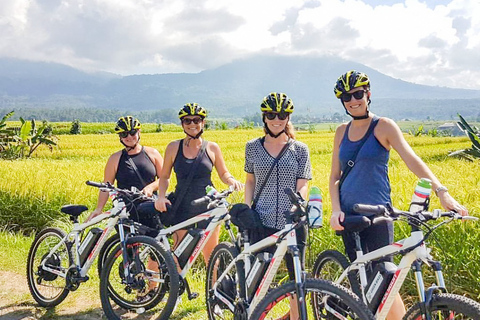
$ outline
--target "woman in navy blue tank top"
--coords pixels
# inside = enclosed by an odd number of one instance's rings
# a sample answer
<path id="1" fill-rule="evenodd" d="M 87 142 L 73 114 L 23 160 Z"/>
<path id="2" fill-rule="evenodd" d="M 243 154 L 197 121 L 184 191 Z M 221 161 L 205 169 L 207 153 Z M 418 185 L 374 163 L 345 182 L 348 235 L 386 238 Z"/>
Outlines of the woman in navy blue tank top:
<path id="1" fill-rule="evenodd" d="M 150 196 L 159 189 L 157 179 L 163 166 L 163 159 L 159 152 L 153 148 L 140 145 L 140 137 L 141 125 L 138 119 L 131 116 L 126 116 L 118 119 L 115 127 L 115 131 L 119 136 L 120 142 L 125 148 L 111 155 L 107 162 L 104 171 L 104 181 L 113 184 L 116 180 L 118 188 L 129 189 L 134 186 L 148 196 Z M 102 213 L 104 207 L 108 199 L 108 192 L 104 192 L 100 191 L 96 208 L 88 218 L 88 220 Z M 148 217 L 141 218 L 132 214 L 132 219 L 149 226 L 155 229 L 156 225 L 153 220 Z"/>
<path id="2" fill-rule="evenodd" d="M 167 147 L 165 153 L 164 165 L 159 178 L 159 196 L 155 203 L 156 210 L 167 213 L 167 205 L 172 206 L 170 200 L 166 198 L 166 194 L 172 169 L 176 172 L 177 183 L 175 193 L 177 195 L 187 189 L 180 204 L 173 213 L 175 217 L 167 217 L 171 224 L 177 224 L 206 211 L 206 206 L 194 207 L 190 205 L 192 200 L 205 196 L 205 186 L 212 185 L 211 174 L 214 166 L 222 182 L 233 187 L 237 190 L 243 188 L 243 184 L 238 181 L 231 175 L 226 166 L 220 148 L 215 142 L 205 141 L 201 138 L 205 124 L 206 110 L 202 107 L 195 103 L 189 103 L 180 109 L 179 116 L 186 137 L 181 140 L 172 141 Z M 217 228 L 203 249 L 203 255 L 207 264 L 211 253 L 218 242 L 220 229 Z M 197 166 L 191 182 L 187 181 L 192 167 L 201 149 L 203 143 L 207 143 L 205 151 Z M 175 246 L 188 230 L 180 230 L 175 233 L 174 238 Z M 207 225 L 199 223 L 199 228 Z"/>
<path id="3" fill-rule="evenodd" d="M 334 90 L 336 97 L 340 99 L 347 113 L 353 120 L 338 127 L 335 133 L 330 180 L 330 192 L 332 204 L 332 212 L 330 223 L 334 230 L 344 230 L 341 224 L 345 216 L 352 213 L 352 208 L 355 203 L 362 203 L 376 205 L 390 202 L 390 183 L 388 177 L 388 168 L 389 152 L 391 148 L 395 149 L 410 170 L 420 178 L 429 178 L 432 182 L 432 187 L 445 210 L 454 210 L 464 215 L 468 214 L 467 210 L 454 199 L 427 166 L 414 152 L 403 136 L 397 124 L 391 119 L 382 117 L 378 118 L 368 111 L 371 100 L 370 81 L 366 74 L 352 70 L 339 77 L 336 83 Z M 369 227 L 360 234 L 365 253 L 393 243 L 393 226 L 391 222 L 383 225 Z M 405 312 L 403 303 L 399 294 L 388 316 L 389 320 L 402 318 Z M 355 244 L 351 236 L 342 234 L 347 254 L 352 261 L 357 257 L 354 248 Z M 339 183 L 342 173 L 347 167 L 347 163 L 362 142 L 363 144 L 355 159 L 354 164 L 339 188 Z M 367 134 L 370 127 L 374 130 L 371 134 Z"/>

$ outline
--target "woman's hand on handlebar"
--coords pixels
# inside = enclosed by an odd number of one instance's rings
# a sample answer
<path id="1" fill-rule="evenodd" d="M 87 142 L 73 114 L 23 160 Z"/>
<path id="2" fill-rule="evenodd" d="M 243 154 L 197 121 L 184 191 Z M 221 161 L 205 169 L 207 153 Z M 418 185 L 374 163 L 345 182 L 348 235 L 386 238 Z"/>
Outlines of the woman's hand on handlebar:
<path id="1" fill-rule="evenodd" d="M 229 186 L 234 187 L 232 188 L 236 191 L 240 191 L 243 190 L 244 186 L 244 184 L 237 180 L 233 178 L 232 178 L 227 182 L 229 182 Z"/>
<path id="2" fill-rule="evenodd" d="M 438 196 L 442 206 L 444 209 L 454 211 L 458 213 L 463 216 L 467 216 L 468 215 L 468 211 L 464 206 L 459 204 L 448 192 L 440 192 Z"/>
<path id="3" fill-rule="evenodd" d="M 154 193 L 155 189 L 153 186 L 148 185 L 146 186 L 140 191 L 148 197 L 152 197 Z"/>
<path id="4" fill-rule="evenodd" d="M 333 211 L 330 220 L 330 224 L 333 229 L 337 231 L 341 231 L 345 229 L 344 228 L 341 224 L 344 220 L 345 219 L 345 215 L 343 211 Z"/>
<path id="5" fill-rule="evenodd" d="M 167 204 L 170 205 L 171 205 L 171 203 L 167 198 L 163 197 L 159 197 L 159 198 L 155 200 L 155 209 L 160 212 L 166 212 L 167 210 Z"/>

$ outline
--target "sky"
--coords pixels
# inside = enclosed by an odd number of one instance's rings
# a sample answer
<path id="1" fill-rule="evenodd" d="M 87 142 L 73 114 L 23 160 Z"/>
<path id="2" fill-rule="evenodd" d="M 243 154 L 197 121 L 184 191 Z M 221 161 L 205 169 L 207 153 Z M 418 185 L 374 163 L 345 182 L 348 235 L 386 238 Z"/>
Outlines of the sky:
<path id="1" fill-rule="evenodd" d="M 398 79 L 421 84 L 459 88 L 480 89 L 480 0 L 408 0 L 404 1 L 386 0 L 312 0 L 308 1 L 290 0 L 0 0 L 0 58 L 14 58 L 61 63 L 86 71 L 105 71 L 124 75 L 166 73 L 190 73 L 218 67 L 235 60 L 258 54 L 333 56 L 360 63 Z"/>

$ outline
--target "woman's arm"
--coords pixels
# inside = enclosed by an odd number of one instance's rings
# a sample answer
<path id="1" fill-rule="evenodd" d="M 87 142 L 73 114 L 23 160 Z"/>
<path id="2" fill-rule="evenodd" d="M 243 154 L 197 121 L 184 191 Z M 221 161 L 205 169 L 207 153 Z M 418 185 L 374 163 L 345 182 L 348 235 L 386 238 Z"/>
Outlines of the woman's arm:
<path id="1" fill-rule="evenodd" d="M 157 211 L 163 212 L 167 211 L 166 204 L 171 205 L 171 203 L 166 197 L 166 192 L 169 185 L 169 181 L 175 158 L 178 151 L 180 141 L 174 141 L 169 144 L 165 150 L 165 154 L 163 166 L 160 172 L 160 175 L 158 181 L 158 197 L 155 203 L 155 207 Z"/>
<path id="2" fill-rule="evenodd" d="M 104 169 L 104 183 L 108 182 L 112 184 L 114 183 L 116 174 L 118 167 L 118 163 L 121 155 L 121 151 L 113 154 L 109 158 Z M 99 196 L 97 201 L 97 205 L 95 209 L 89 216 L 86 221 L 88 221 L 102 213 L 104 207 L 107 201 L 108 201 L 109 193 L 103 191 L 99 191 Z"/>
<path id="3" fill-rule="evenodd" d="M 435 190 L 443 185 L 423 161 L 418 157 L 405 139 L 399 127 L 393 120 L 386 118 L 381 118 L 379 125 L 380 134 L 386 137 L 386 141 L 392 148 L 396 150 L 411 172 L 415 174 L 419 178 L 429 178 L 432 182 L 432 189 Z M 440 191 L 438 196 L 442 206 L 447 210 L 454 210 L 463 215 L 468 215 L 468 210 L 457 202 L 447 191 Z"/>
<path id="4" fill-rule="evenodd" d="M 308 179 L 297 179 L 296 186 L 296 192 L 299 192 L 303 199 L 307 199 L 308 195 Z"/>
<path id="5" fill-rule="evenodd" d="M 246 177 L 245 188 L 244 197 L 244 201 L 247 205 L 251 206 L 252 204 L 254 191 L 256 182 L 255 175 L 251 173 L 247 173 Z"/>
<path id="6" fill-rule="evenodd" d="M 345 133 L 346 128 L 346 124 L 341 124 L 337 129 L 335 134 L 332 154 L 332 158 L 331 171 L 329 181 L 329 186 L 332 209 L 332 214 L 330 219 L 330 223 L 331 227 L 335 230 L 343 230 L 343 226 L 340 225 L 340 222 L 343 222 L 345 214 L 341 209 L 339 191 L 339 181 L 341 177 L 341 169 L 339 157 L 339 150 L 340 144 Z"/>

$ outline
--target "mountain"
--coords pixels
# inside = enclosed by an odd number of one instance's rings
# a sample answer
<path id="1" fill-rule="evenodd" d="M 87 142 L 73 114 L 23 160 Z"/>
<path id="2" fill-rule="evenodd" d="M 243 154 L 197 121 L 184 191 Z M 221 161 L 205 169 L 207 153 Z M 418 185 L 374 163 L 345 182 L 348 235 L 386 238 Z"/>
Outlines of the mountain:
<path id="1" fill-rule="evenodd" d="M 459 112 L 467 116 L 480 116 L 477 102 L 480 97 L 480 90 L 469 90 L 419 85 L 392 78 L 361 64 L 332 57 L 278 56 L 261 55 L 235 61 L 217 68 L 196 73 L 185 73 L 123 76 L 107 73 L 88 73 L 60 64 L 0 58 L 0 109 L 49 109 L 82 108 L 113 109 L 133 111 L 148 111 L 177 110 L 186 102 L 197 102 L 206 107 L 213 117 L 240 117 L 257 113 L 260 100 L 271 91 L 285 91 L 293 100 L 301 115 L 320 118 L 344 111 L 333 94 L 333 86 L 338 76 L 351 68 L 368 73 L 372 83 L 372 109 L 379 114 L 396 118 L 422 119 L 429 117 L 433 119 L 450 118 Z"/>

